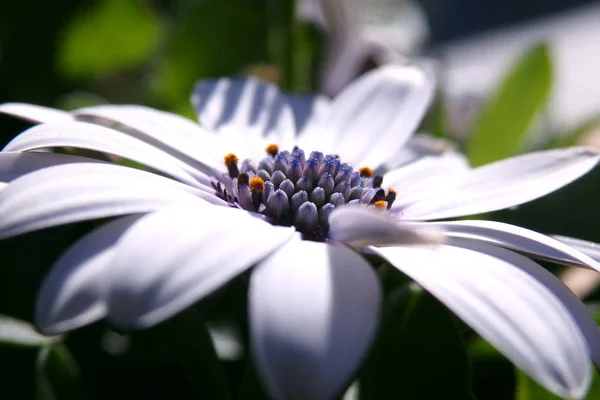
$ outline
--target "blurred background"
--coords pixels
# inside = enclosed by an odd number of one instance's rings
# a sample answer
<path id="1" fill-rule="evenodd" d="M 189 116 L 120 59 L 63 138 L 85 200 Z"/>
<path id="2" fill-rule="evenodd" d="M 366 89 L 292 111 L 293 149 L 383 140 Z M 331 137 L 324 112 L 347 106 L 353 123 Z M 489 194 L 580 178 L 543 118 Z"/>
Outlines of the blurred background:
<path id="1" fill-rule="evenodd" d="M 197 79 L 227 75 L 255 75 L 296 93 L 322 92 L 333 96 L 359 74 L 384 62 L 421 62 L 431 66 L 438 77 L 438 97 L 421 130 L 457 142 L 476 166 L 526 151 L 580 144 L 600 147 L 600 3 L 592 0 L 343 0 L 339 3 L 350 10 L 346 22 L 320 8 L 320 1 L 236 0 L 3 0 L 0 15 L 0 102 L 29 102 L 68 110 L 101 103 L 138 103 L 195 118 L 188 96 Z M 187 398 L 189 387 L 169 364 L 149 364 L 137 353 L 115 362 L 129 339 L 95 324 L 70 338 L 71 353 L 54 354 L 53 359 L 86 383 L 88 398 L 128 398 L 165 392 Z M 600 242 L 600 171 L 596 171 L 556 193 L 516 209 L 497 212 L 483 217 L 528 227 L 542 232 L 566 235 Z M 35 291 L 46 268 L 61 250 L 90 226 L 54 230 L 52 234 L 11 240 L 0 245 L 0 253 L 9 266 L 0 278 L 0 312 L 31 322 Z M 81 398 L 81 392 L 39 392 L 40 375 L 48 374 L 37 348 L 0 347 L 0 398 Z M 512 366 L 485 343 L 477 342 L 469 347 L 473 360 L 473 386 L 477 399 L 551 399 L 550 394 L 515 392 L 514 384 L 528 378 L 515 374 Z M 568 274 L 569 284 L 594 306 L 596 276 Z M 30 124 L 0 115 L 0 142 L 2 146 Z M 230 375 L 236 377 L 240 367 L 232 364 Z M 36 252 L 28 251 L 32 239 L 36 241 Z M 156 376 L 158 386 L 146 386 Z M 90 351 L 88 343 L 103 344 Z M 77 363 L 86 367 L 82 374 Z"/>

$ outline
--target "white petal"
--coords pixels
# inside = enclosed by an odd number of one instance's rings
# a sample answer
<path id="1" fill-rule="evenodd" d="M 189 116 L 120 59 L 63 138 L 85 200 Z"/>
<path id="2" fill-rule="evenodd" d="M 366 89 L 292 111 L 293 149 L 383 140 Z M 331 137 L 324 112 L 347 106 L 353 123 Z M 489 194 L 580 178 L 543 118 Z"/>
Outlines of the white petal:
<path id="1" fill-rule="evenodd" d="M 379 171 L 375 171 L 377 175 L 382 173 L 416 161 L 427 156 L 441 156 L 447 154 L 457 154 L 458 148 L 456 144 L 448 140 L 430 136 L 424 133 L 417 133 L 412 136 L 398 152 L 394 154 L 381 166 Z"/>
<path id="2" fill-rule="evenodd" d="M 239 131 L 239 135 L 248 135 L 252 138 L 264 138 L 269 142 L 275 143 L 283 149 L 291 150 L 295 142 L 296 131 L 294 123 L 294 116 L 285 96 L 273 85 L 254 78 L 242 78 L 234 79 L 227 78 L 215 80 L 206 80 L 198 82 L 195 87 L 191 99 L 197 113 L 200 123 L 212 130 L 220 132 L 233 131 Z"/>
<path id="3" fill-rule="evenodd" d="M 596 243 L 575 238 L 557 235 L 552 235 L 553 238 L 562 242 L 584 254 L 593 259 L 600 262 L 600 244 Z"/>
<path id="4" fill-rule="evenodd" d="M 334 242 L 341 243 L 356 247 L 361 247 L 371 245 L 410 244 L 435 244 L 442 243 L 445 238 L 442 230 L 432 226 L 424 225 L 403 224 L 390 219 L 379 211 L 367 209 L 361 206 L 349 205 L 337 208 L 332 212 L 329 218 L 329 239 Z"/>
<path id="5" fill-rule="evenodd" d="M 414 132 L 424 115 L 433 95 L 433 86 L 431 81 L 423 71 L 414 67 L 395 65 L 386 65 L 364 75 L 346 88 L 331 104 L 330 117 L 324 121 L 319 130 L 324 144 L 329 138 L 329 145 L 341 158 L 355 166 L 368 166 L 375 169 L 398 151 Z"/>
<path id="6" fill-rule="evenodd" d="M 441 156 L 424 156 L 413 162 L 406 165 L 402 166 L 383 175 L 383 182 L 386 188 L 393 188 L 396 192 L 396 200 L 393 204 L 392 209 L 404 208 L 408 204 L 422 200 L 432 193 L 440 190 L 440 188 L 450 185 L 469 171 L 469 166 L 467 161 L 464 156 L 459 153 L 452 152 Z"/>
<path id="7" fill-rule="evenodd" d="M 77 119 L 103 125 L 126 132 L 128 134 L 146 142 L 174 156 L 183 160 L 193 168 L 203 170 L 207 164 L 213 167 L 221 166 L 223 162 L 223 156 L 231 152 L 214 134 L 201 127 L 197 123 L 181 116 L 137 105 L 101 105 L 92 107 L 81 108 L 73 112 Z M 115 126 L 115 122 L 123 126 Z"/>
<path id="8" fill-rule="evenodd" d="M 282 245 L 294 235 L 294 229 L 275 227 L 241 210 L 214 206 L 192 207 L 176 205 L 145 216 L 120 239 L 114 260 L 108 274 L 109 283 L 108 304 L 110 321 L 123 328 L 143 328 L 159 323 L 186 308 L 211 293 Z"/>
<path id="9" fill-rule="evenodd" d="M 207 181 L 201 184 L 183 168 L 181 160 L 174 157 L 149 144 L 118 131 L 100 126 L 82 122 L 72 122 L 65 124 L 42 124 L 29 129 L 19 135 L 6 145 L 3 151 L 27 151 L 45 148 L 62 147 L 73 147 L 108 153 L 135 161 L 171 176 L 183 182 L 196 187 L 207 186 Z"/>
<path id="10" fill-rule="evenodd" d="M 448 236 L 455 238 L 462 238 L 487 243 L 506 248 L 531 257 L 563 264 L 584 267 L 600 272 L 600 263 L 589 257 L 585 254 L 570 246 L 550 237 L 531 230 L 508 224 L 493 221 L 477 220 L 465 220 L 461 221 L 435 222 L 416 224 L 418 226 L 430 226 L 442 228 Z"/>
<path id="11" fill-rule="evenodd" d="M 293 112 L 296 129 L 300 137 L 305 132 L 312 130 L 319 125 L 329 112 L 330 106 L 330 101 L 326 96 L 318 94 L 312 95 L 298 95 L 286 94 L 285 97 Z M 309 152 L 314 148 L 311 145 L 302 149 Z"/>
<path id="12" fill-rule="evenodd" d="M 342 390 L 358 367 L 374 337 L 379 320 L 380 294 L 379 282 L 371 266 L 361 257 L 346 247 L 298 240 L 292 240 L 257 266 L 251 277 L 249 292 L 249 308 L 251 343 L 258 370 L 271 395 L 279 399 L 331 399 Z"/>
<path id="13" fill-rule="evenodd" d="M 403 219 L 440 219 L 482 213 L 506 208 L 521 204 L 543 196 L 556 190 L 578 178 L 593 168 L 600 159 L 597 151 L 584 147 L 569 148 L 536 152 L 496 162 L 474 169 L 456 181 L 450 188 L 444 187 L 440 190 L 431 194 L 429 198 L 410 205 L 403 210 Z"/>
<path id="14" fill-rule="evenodd" d="M 0 152 L 0 182 L 8 182 L 21 176 L 40 169 L 52 166 L 84 162 L 88 163 L 101 162 L 90 158 L 61 154 L 34 152 Z"/>
<path id="15" fill-rule="evenodd" d="M 89 324 L 106 316 L 107 310 L 105 302 L 105 271 L 111 265 L 115 251 L 115 245 L 120 236 L 141 217 L 137 215 L 121 218 L 106 224 L 94 230 L 79 240 L 62 255 L 45 278 L 38 293 L 36 305 L 36 325 L 41 332 L 48 334 L 55 334 L 65 332 Z"/>
<path id="16" fill-rule="evenodd" d="M 591 380 L 591 374 L 586 343 L 575 320 L 563 303 L 545 286 L 528 272 L 543 269 L 529 259 L 501 248 L 481 243 L 474 244 L 456 239 L 454 243 L 473 247 L 473 249 L 445 245 L 429 248 L 401 247 L 372 249 L 427 289 L 487 340 L 495 346 L 520 368 L 552 392 L 566 398 L 582 398 L 587 391 Z"/>
<path id="17" fill-rule="evenodd" d="M 0 105 L 0 113 L 3 113 L 19 117 L 37 123 L 47 123 L 54 122 L 58 123 L 63 122 L 68 122 L 73 120 L 72 115 L 68 112 L 52 108 L 30 104 L 22 103 L 4 103 Z"/>
<path id="18" fill-rule="evenodd" d="M 152 211 L 175 201 L 191 201 L 203 203 L 201 199 L 186 191 L 192 188 L 153 174 L 130 168 L 109 164 L 91 164 L 80 163 L 49 167 L 26 175 L 14 180 L 0 192 L 0 239 L 50 227 L 91 219 Z"/>

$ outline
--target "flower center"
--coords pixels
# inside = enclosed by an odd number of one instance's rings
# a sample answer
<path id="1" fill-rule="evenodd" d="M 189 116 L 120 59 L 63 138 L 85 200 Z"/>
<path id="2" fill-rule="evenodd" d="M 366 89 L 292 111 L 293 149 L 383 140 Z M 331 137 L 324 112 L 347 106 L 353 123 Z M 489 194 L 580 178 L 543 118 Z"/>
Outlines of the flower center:
<path id="1" fill-rule="evenodd" d="M 307 157 L 302 149 L 294 148 L 292 152 L 279 150 L 276 145 L 272 144 L 265 149 L 267 155 L 256 164 L 247 158 L 238 164 L 238 158 L 233 154 L 226 155 L 224 159 L 229 175 L 233 181 L 233 197 L 227 196 L 227 200 L 237 207 L 264 215 L 274 225 L 293 226 L 301 233 L 305 239 L 323 241 L 327 239 L 329 227 L 328 222 L 329 215 L 335 208 L 348 203 L 356 203 L 384 211 L 390 208 L 396 197 L 395 190 L 389 189 L 387 193 L 381 186 L 383 178 L 379 176 L 373 177 L 373 171 L 367 167 L 360 168 L 356 171 L 349 165 L 340 161 L 339 157 L 314 151 Z"/>

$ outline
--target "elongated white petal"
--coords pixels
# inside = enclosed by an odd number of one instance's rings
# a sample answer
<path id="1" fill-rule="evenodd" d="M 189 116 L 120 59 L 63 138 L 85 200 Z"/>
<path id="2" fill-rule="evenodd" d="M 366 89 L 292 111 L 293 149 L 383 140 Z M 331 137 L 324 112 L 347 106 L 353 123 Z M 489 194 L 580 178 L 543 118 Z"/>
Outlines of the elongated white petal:
<path id="1" fill-rule="evenodd" d="M 189 192 L 192 188 L 153 174 L 130 168 L 109 164 L 93 164 L 80 163 L 49 167 L 26 175 L 14 180 L 0 192 L 0 239 L 46 228 L 85 220 L 152 211 L 175 201 L 192 201 L 203 204 L 203 200 Z M 195 191 L 199 196 L 203 192 Z"/>
<path id="2" fill-rule="evenodd" d="M 90 158 L 61 154 L 34 152 L 0 152 L 0 182 L 8 182 L 21 176 L 40 169 L 52 166 L 83 162 L 90 163 L 102 163 L 102 161 L 98 161 Z"/>
<path id="3" fill-rule="evenodd" d="M 108 153 L 135 161 L 171 176 L 183 182 L 193 186 L 200 187 L 200 183 L 181 167 L 181 161 L 174 157 L 144 142 L 115 130 L 83 122 L 72 122 L 65 124 L 42 124 L 29 129 L 16 137 L 6 145 L 3 151 L 27 151 L 45 148 L 62 147 L 73 147 Z"/>
<path id="4" fill-rule="evenodd" d="M 48 107 L 24 103 L 4 103 L 0 105 L 0 113 L 16 116 L 36 123 L 67 122 L 74 120 L 70 113 L 60 110 Z"/>
<path id="5" fill-rule="evenodd" d="M 447 154 L 457 154 L 457 145 L 449 140 L 437 138 L 424 133 L 416 133 L 394 154 L 376 171 L 376 174 L 381 174 L 385 172 L 416 161 L 424 157 L 433 156 L 441 156 Z"/>
<path id="6" fill-rule="evenodd" d="M 476 251 L 482 252 L 501 259 L 518 266 L 553 293 L 563 304 L 567 309 L 576 322 L 583 335 L 588 347 L 589 354 L 596 365 L 600 367 L 600 329 L 590 314 L 587 308 L 578 297 L 561 282 L 558 278 L 548 271 L 535 263 L 519 255 L 507 250 L 485 244 L 462 240 L 452 240 L 456 245 Z"/>
<path id="7" fill-rule="evenodd" d="M 251 341 L 254 357 L 261 376 L 273 398 L 282 399 L 331 399 L 342 390 L 358 367 L 370 345 L 378 325 L 380 302 L 380 289 L 378 280 L 371 266 L 357 254 L 343 246 L 296 240 L 292 240 L 259 264 L 251 276 L 249 292 L 249 308 Z"/>
<path id="8" fill-rule="evenodd" d="M 466 239 L 474 241 L 487 243 L 506 248 L 531 257 L 563 264 L 584 267 L 600 272 L 600 263 L 589 257 L 584 253 L 551 237 L 520 227 L 500 222 L 480 220 L 464 220 L 461 221 L 417 223 L 416 226 L 433 226 L 444 230 L 449 237 Z"/>
<path id="9" fill-rule="evenodd" d="M 558 235 L 552 235 L 553 238 L 562 242 L 584 254 L 593 259 L 600 262 L 600 244 L 575 238 Z"/>
<path id="10" fill-rule="evenodd" d="M 440 190 L 431 194 L 429 198 L 410 205 L 403 210 L 403 219 L 440 219 L 482 213 L 506 208 L 528 202 L 561 188 L 594 168 L 600 159 L 598 152 L 590 148 L 582 147 L 569 148 L 536 152 L 492 163 L 472 170 L 454 183 L 450 188 L 444 187 Z"/>
<path id="11" fill-rule="evenodd" d="M 566 398 L 582 398 L 587 391 L 591 378 L 587 345 L 575 319 L 555 294 L 527 271 L 541 268 L 531 260 L 507 250 L 478 242 L 477 250 L 445 245 L 427 248 L 421 247 L 370 248 L 427 289 L 487 340 L 495 346 L 520 368 L 552 392 Z M 468 242 L 456 239 L 454 243 L 469 246 Z"/>
<path id="12" fill-rule="evenodd" d="M 285 97 L 274 85 L 263 82 L 255 78 L 244 78 L 232 79 L 226 78 L 215 80 L 206 80 L 198 82 L 195 87 L 191 99 L 197 113 L 200 123 L 212 130 L 220 132 L 233 131 L 239 131 L 238 136 L 250 135 L 255 138 L 263 138 L 278 145 L 283 149 L 291 150 L 295 142 L 296 132 L 292 110 Z"/>
<path id="13" fill-rule="evenodd" d="M 350 205 L 337 208 L 332 212 L 329 218 L 329 239 L 334 242 L 341 243 L 356 247 L 361 247 L 370 245 L 417 244 L 438 244 L 444 242 L 445 238 L 442 230 L 432 226 L 425 225 L 403 224 L 391 219 L 386 214 L 359 206 Z"/>
<path id="14" fill-rule="evenodd" d="M 103 125 L 120 130 L 160 149 L 183 161 L 192 168 L 188 172 L 193 173 L 193 168 L 202 171 L 209 165 L 214 168 L 222 165 L 223 156 L 231 151 L 224 147 L 224 143 L 213 134 L 196 123 L 181 116 L 137 105 L 101 105 L 79 109 L 73 112 L 77 119 Z M 123 126 L 115 126 L 115 122 Z"/>
<path id="15" fill-rule="evenodd" d="M 302 136 L 302 134 L 313 129 L 318 126 L 330 111 L 330 101 L 326 96 L 318 94 L 312 95 L 298 95 L 286 94 L 285 97 L 293 112 L 296 129 L 298 136 Z M 310 146 L 304 149 L 306 151 L 311 151 L 313 147 L 311 144 Z"/>
<path id="16" fill-rule="evenodd" d="M 107 269 L 112 263 L 117 241 L 128 228 L 139 219 L 141 215 L 135 215 L 121 218 L 106 224 L 94 230 L 79 240 L 66 251 L 58 260 L 45 278 L 37 297 L 35 314 L 36 325 L 41 332 L 48 334 L 62 333 L 88 324 L 105 317 L 107 312 L 105 300 L 106 280 L 104 275 Z"/>
<path id="17" fill-rule="evenodd" d="M 276 227 L 241 210 L 208 205 L 188 207 L 184 205 L 176 205 L 145 216 L 121 238 L 108 276 L 109 282 L 108 304 L 110 321 L 123 328 L 144 328 L 158 323 L 181 311 L 211 293 L 282 245 L 294 235 L 294 229 Z"/>
<path id="18" fill-rule="evenodd" d="M 396 193 L 396 199 L 393 205 L 393 209 L 400 209 L 411 203 L 426 199 L 431 193 L 435 193 L 443 187 L 449 186 L 469 171 L 469 167 L 465 157 L 458 153 L 449 153 L 442 156 L 424 156 L 413 162 L 386 173 L 383 177 L 384 187 L 393 188 Z"/>
<path id="19" fill-rule="evenodd" d="M 397 65 L 387 65 L 365 74 L 350 85 L 332 101 L 329 118 L 325 120 L 319 130 L 323 136 L 322 141 L 330 140 L 330 144 L 336 153 L 353 165 L 365 165 L 375 169 L 398 151 L 414 132 L 423 117 L 433 95 L 433 84 L 423 71 L 414 67 Z"/>

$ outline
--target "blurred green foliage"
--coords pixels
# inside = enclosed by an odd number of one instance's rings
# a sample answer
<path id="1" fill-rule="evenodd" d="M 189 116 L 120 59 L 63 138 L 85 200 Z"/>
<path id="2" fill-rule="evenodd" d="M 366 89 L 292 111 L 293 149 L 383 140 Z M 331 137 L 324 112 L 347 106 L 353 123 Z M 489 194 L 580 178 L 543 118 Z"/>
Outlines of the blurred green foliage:
<path id="1" fill-rule="evenodd" d="M 117 0 L 102 0 L 82 5 L 78 11 L 65 26 L 63 34 L 57 50 L 57 61 L 59 70 L 68 77 L 79 78 L 102 76 L 119 69 L 138 66 L 144 63 L 156 48 L 160 32 L 160 17 L 142 2 Z"/>
<path id="2" fill-rule="evenodd" d="M 552 84 L 552 63 L 548 45 L 541 44 L 528 51 L 509 71 L 482 110 L 466 142 L 466 152 L 472 164 L 477 166 L 502 159 L 516 154 L 524 144 L 526 136 L 539 113 L 548 101 Z"/>

